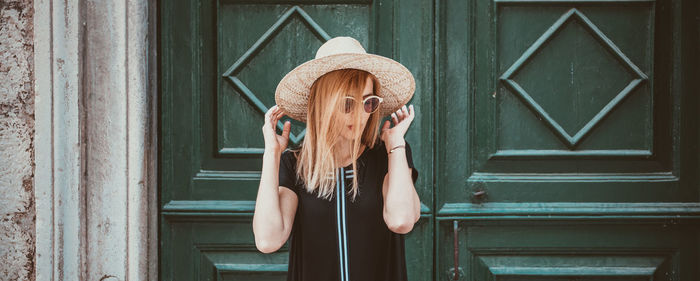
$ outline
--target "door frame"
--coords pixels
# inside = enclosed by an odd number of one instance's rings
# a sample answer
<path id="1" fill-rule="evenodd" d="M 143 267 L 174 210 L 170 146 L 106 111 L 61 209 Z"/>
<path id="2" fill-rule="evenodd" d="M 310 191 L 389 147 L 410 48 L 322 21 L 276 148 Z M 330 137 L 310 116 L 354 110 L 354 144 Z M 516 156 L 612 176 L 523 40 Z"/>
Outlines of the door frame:
<path id="1" fill-rule="evenodd" d="M 35 0 L 33 4 L 34 48 L 35 142 L 34 202 L 36 207 L 36 245 L 34 265 L 36 280 L 158 280 L 158 200 L 159 102 L 157 0 L 137 1 L 109 1 L 101 5 L 88 5 L 88 1 Z"/>

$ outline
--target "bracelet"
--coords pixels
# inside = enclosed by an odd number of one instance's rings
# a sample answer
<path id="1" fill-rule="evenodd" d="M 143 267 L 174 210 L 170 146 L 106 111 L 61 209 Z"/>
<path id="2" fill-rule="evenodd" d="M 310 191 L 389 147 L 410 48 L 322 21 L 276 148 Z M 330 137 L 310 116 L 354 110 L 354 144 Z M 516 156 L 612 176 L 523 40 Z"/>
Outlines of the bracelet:
<path id="1" fill-rule="evenodd" d="M 397 149 L 401 148 L 405 148 L 405 145 L 399 145 L 395 147 L 390 150 L 389 154 L 390 154 L 396 150 Z"/>

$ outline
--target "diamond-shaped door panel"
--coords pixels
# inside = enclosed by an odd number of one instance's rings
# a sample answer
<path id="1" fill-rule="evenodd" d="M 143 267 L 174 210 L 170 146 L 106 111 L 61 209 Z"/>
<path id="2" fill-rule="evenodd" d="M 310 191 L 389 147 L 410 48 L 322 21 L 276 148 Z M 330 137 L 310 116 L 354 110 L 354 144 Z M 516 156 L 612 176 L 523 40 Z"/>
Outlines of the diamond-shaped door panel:
<path id="1" fill-rule="evenodd" d="M 573 8 L 566 12 L 533 43 L 503 74 L 500 79 L 547 126 L 568 148 L 573 149 L 608 115 L 648 77 L 580 10 Z"/>
<path id="2" fill-rule="evenodd" d="M 305 11 L 298 6 L 293 6 L 285 11 L 273 25 L 269 27 L 261 37 L 240 57 L 222 75 L 229 85 L 234 88 L 236 93 L 242 96 L 257 112 L 261 117 L 274 103 L 274 86 L 270 92 L 270 77 L 282 77 L 290 70 L 290 60 L 295 60 L 291 65 L 296 65 L 313 58 L 314 54 L 313 50 L 317 49 L 322 43 L 331 38 Z M 298 144 L 303 137 L 305 132 L 303 123 L 293 121 L 293 130 L 289 137 L 292 144 Z M 220 152 L 224 153 L 260 153 L 262 148 L 254 149 L 227 148 L 225 137 L 223 143 L 219 142 Z M 235 135 L 241 133 L 234 130 L 225 130 L 219 134 L 229 132 Z M 278 122 L 277 127 L 281 129 L 286 118 Z M 290 45 L 298 46 L 303 44 L 304 48 L 290 48 Z M 303 53 L 296 53 L 301 49 L 309 50 Z"/>

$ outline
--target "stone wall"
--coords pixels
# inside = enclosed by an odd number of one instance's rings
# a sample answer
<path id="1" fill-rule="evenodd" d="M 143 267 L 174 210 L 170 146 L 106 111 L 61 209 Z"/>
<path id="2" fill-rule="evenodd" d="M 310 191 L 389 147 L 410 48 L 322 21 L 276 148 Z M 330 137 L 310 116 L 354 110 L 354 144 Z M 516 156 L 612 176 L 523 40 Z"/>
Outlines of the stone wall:
<path id="1" fill-rule="evenodd" d="M 34 267 L 35 223 L 34 190 L 34 104 L 33 79 L 33 0 L 0 0 L 0 280 L 35 280 Z"/>

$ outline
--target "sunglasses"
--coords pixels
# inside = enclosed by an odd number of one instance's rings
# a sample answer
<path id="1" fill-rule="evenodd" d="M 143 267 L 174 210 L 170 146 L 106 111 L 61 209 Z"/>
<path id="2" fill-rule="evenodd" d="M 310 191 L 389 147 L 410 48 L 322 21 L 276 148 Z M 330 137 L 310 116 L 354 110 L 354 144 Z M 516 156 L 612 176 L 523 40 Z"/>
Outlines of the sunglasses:
<path id="1" fill-rule="evenodd" d="M 378 110 L 380 104 L 384 99 L 376 95 L 372 95 L 363 99 L 362 103 L 365 112 L 371 114 Z M 356 101 L 353 97 L 347 96 L 345 98 L 345 113 L 351 113 L 355 105 Z"/>

